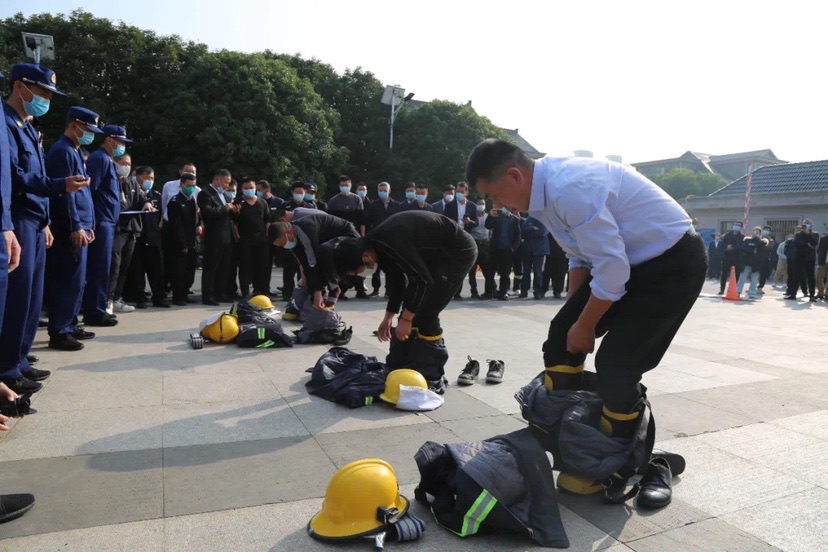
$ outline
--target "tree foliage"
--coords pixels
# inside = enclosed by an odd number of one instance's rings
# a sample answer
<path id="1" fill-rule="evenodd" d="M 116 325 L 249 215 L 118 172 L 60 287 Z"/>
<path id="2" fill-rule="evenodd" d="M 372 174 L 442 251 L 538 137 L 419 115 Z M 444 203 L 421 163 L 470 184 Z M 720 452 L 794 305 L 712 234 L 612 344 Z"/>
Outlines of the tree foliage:
<path id="1" fill-rule="evenodd" d="M 54 101 L 52 109 L 40 123 L 47 147 L 63 133 L 65 111 L 72 105 L 82 105 L 99 113 L 103 122 L 125 125 L 136 142 L 129 148 L 135 163 L 153 165 L 160 178 L 173 177 L 183 161 L 196 162 L 202 180 L 217 168 L 229 168 L 235 176 L 250 175 L 284 186 L 294 179 L 313 180 L 322 189 L 341 172 L 372 185 L 384 180 L 394 183 L 395 196 L 401 194 L 403 182 L 414 180 L 432 185 L 434 190 L 462 178 L 465 158 L 477 142 L 489 137 L 504 137 L 504 133 L 468 106 L 436 101 L 414 110 L 404 108 L 395 127 L 395 150 L 388 150 L 389 108 L 379 103 L 384 86 L 373 74 L 359 67 L 339 74 L 331 66 L 314 59 L 265 52 L 252 54 L 209 50 L 207 46 L 101 18 L 79 9 L 68 14 L 40 14 L 25 18 L 21 13 L 5 19 L 0 27 L 0 70 L 7 72 L 16 63 L 24 61 L 21 31 L 54 35 L 57 58 L 43 63 L 57 72 L 59 87 L 70 94 L 68 101 Z"/>
<path id="2" fill-rule="evenodd" d="M 723 177 L 713 173 L 697 173 L 691 170 L 682 168 L 676 168 L 662 174 L 655 178 L 654 182 L 667 192 L 673 198 L 679 200 L 691 195 L 701 196 L 708 195 L 724 186 L 728 183 Z"/>

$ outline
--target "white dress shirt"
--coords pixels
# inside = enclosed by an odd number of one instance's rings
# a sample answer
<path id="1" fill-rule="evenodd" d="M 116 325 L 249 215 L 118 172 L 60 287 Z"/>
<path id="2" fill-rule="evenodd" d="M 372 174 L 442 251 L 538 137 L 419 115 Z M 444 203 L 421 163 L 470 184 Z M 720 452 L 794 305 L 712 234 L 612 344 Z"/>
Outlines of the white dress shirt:
<path id="1" fill-rule="evenodd" d="M 466 209 L 467 204 L 468 206 L 468 201 L 460 202 L 456 200 L 457 202 L 457 211 L 458 209 L 457 222 L 463 227 L 463 219 L 465 215 Z"/>
<path id="2" fill-rule="evenodd" d="M 179 178 L 178 180 L 175 180 L 166 182 L 162 188 L 162 193 L 161 204 L 163 219 L 168 221 L 167 210 L 167 205 L 171 199 L 177 195 L 181 191 L 180 186 L 181 182 Z M 194 200 L 196 200 L 201 187 L 196 186 L 194 192 L 191 197 Z"/>
<path id="3" fill-rule="evenodd" d="M 665 192 L 642 175 L 620 164 L 593 159 L 546 157 L 535 161 L 529 210 L 529 214 L 543 223 L 567 254 L 570 268 L 589 268 L 593 278 L 590 284 L 593 294 L 600 299 L 618 301 L 625 293 L 625 286 L 630 276 L 630 268 L 661 255 L 675 244 L 691 227 L 691 219 L 680 205 Z"/>

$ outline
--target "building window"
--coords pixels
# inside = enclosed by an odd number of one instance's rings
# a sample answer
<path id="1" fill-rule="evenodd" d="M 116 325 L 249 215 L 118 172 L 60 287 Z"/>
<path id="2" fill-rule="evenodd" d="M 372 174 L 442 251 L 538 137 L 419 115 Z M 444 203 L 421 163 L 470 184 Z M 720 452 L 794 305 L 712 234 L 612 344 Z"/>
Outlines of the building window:
<path id="1" fill-rule="evenodd" d="M 733 224 L 740 223 L 741 225 L 741 221 L 731 220 L 733 221 L 724 221 L 720 222 L 720 230 L 719 230 L 721 234 L 726 234 L 732 231 Z"/>
<path id="2" fill-rule="evenodd" d="M 768 219 L 765 224 L 771 227 L 771 234 L 778 240 L 784 240 L 788 234 L 794 234 L 795 228 L 799 223 L 799 219 Z"/>

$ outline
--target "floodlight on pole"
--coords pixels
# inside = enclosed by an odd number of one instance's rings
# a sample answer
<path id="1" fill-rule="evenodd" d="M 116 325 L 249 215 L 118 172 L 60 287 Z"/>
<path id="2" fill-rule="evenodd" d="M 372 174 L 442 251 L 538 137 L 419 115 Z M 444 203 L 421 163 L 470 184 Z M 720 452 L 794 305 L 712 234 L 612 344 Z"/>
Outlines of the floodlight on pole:
<path id="1" fill-rule="evenodd" d="M 406 101 L 410 100 L 414 95 L 414 93 L 405 94 L 405 90 L 397 85 L 389 85 L 385 87 L 381 102 L 386 105 L 390 105 L 391 109 L 390 120 L 390 130 L 389 149 L 393 149 L 394 129 L 394 122 L 399 111 Z"/>
<path id="2" fill-rule="evenodd" d="M 36 64 L 40 64 L 41 59 L 55 59 L 54 41 L 53 36 L 34 33 L 22 32 L 25 57 L 33 58 Z"/>

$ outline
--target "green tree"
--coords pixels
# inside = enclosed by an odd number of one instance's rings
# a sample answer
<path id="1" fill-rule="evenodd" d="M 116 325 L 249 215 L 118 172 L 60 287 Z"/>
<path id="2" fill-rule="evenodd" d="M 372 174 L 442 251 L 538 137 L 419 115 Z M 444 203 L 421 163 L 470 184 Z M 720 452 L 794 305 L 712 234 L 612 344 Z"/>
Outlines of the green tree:
<path id="1" fill-rule="evenodd" d="M 697 173 L 689 169 L 677 168 L 662 174 L 655 178 L 654 182 L 667 192 L 670 196 L 677 200 L 682 199 L 690 195 L 702 196 L 707 195 L 724 186 L 728 183 L 725 179 L 718 175 L 713 173 Z"/>

